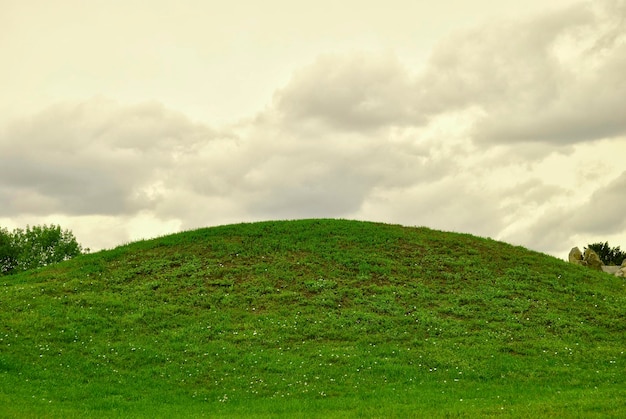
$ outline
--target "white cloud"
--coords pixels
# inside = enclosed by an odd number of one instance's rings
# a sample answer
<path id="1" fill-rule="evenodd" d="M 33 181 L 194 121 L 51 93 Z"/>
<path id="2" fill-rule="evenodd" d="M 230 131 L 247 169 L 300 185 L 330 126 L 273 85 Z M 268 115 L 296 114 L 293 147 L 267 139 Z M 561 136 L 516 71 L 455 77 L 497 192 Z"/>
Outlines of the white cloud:
<path id="1" fill-rule="evenodd" d="M 14 122 L 0 135 L 0 211 L 5 215 L 10 213 L 39 214 L 60 213 L 82 215 L 112 215 L 131 214 L 153 206 L 162 197 L 155 185 L 164 182 L 181 155 L 193 155 L 201 143 L 211 141 L 214 135 L 210 129 L 192 123 L 183 116 L 165 109 L 160 104 L 152 103 L 124 107 L 108 101 L 98 99 L 81 103 L 57 105 L 31 117 Z"/>
<path id="2" fill-rule="evenodd" d="M 306 124 L 319 124 L 332 129 L 361 131 L 394 125 L 414 125 L 422 122 L 422 116 L 418 114 L 414 108 L 415 97 L 412 86 L 413 82 L 410 74 L 392 54 L 375 55 L 362 53 L 349 55 L 322 55 L 312 64 L 296 72 L 287 86 L 276 93 L 275 104 L 278 111 L 293 125 Z"/>
<path id="3" fill-rule="evenodd" d="M 588 201 L 575 212 L 571 215 L 572 230 L 589 233 L 609 233 L 626 230 L 626 199 L 624 199 L 624 193 L 626 190 L 626 170 L 607 185 L 598 189 L 589 197 Z"/>
<path id="4" fill-rule="evenodd" d="M 451 109 L 475 106 L 483 110 L 483 117 L 477 121 L 473 131 L 474 139 L 485 144 L 496 144 L 522 142 L 540 142 L 553 144 L 566 144 L 626 134 L 626 119 L 623 112 L 626 107 L 626 86 L 623 76 L 626 71 L 626 27 L 624 19 L 626 8 L 624 1 L 610 1 L 585 4 L 543 15 L 530 20 L 512 21 L 471 30 L 450 37 L 435 50 L 424 77 L 419 81 L 429 112 L 446 112 Z"/>
<path id="5" fill-rule="evenodd" d="M 556 254 L 576 244 L 571 241 L 603 234 L 614 236 L 626 230 L 624 218 L 626 199 L 620 192 L 626 185 L 621 161 L 608 159 L 626 152 L 625 85 L 623 81 L 626 60 L 624 24 L 610 12 L 624 10 L 624 1 L 607 1 L 604 8 L 589 4 L 530 18 L 487 25 L 451 36 L 438 45 L 421 73 L 392 53 L 324 54 L 294 73 L 290 81 L 276 91 L 268 106 L 252 117 L 213 129 L 155 101 L 129 105 L 100 99 L 66 102 L 11 122 L 0 133 L 0 216 L 5 223 L 59 220 L 85 234 L 85 245 L 95 248 L 112 246 L 106 235 L 122 241 L 207 225 L 278 218 L 333 217 L 368 219 L 466 232 L 498 238 Z"/>

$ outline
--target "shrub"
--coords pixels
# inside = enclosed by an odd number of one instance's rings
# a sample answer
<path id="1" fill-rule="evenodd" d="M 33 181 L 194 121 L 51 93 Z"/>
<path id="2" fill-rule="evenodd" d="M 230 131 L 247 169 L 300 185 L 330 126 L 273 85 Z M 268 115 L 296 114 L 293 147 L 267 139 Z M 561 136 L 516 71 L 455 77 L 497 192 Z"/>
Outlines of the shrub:
<path id="1" fill-rule="evenodd" d="M 0 275 L 6 274 L 12 272 L 16 266 L 17 254 L 17 249 L 13 246 L 12 235 L 8 230 L 4 228 L 0 228 Z"/>
<path id="2" fill-rule="evenodd" d="M 600 242 L 598 243 L 589 244 L 587 247 L 591 249 L 597 253 L 604 265 L 620 265 L 626 257 L 626 252 L 621 251 L 619 246 L 612 248 L 609 246 L 608 242 L 602 243 Z"/>
<path id="3" fill-rule="evenodd" d="M 82 248 L 70 230 L 62 230 L 60 226 L 52 225 L 28 227 L 24 229 L 15 229 L 11 232 L 4 228 L 0 228 L 0 276 L 43 266 L 69 259 L 82 253 Z"/>

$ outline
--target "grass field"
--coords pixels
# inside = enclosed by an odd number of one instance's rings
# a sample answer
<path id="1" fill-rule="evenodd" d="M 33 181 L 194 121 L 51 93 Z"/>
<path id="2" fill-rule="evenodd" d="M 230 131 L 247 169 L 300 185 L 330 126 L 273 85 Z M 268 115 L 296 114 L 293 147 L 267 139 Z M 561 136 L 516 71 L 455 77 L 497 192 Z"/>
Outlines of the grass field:
<path id="1" fill-rule="evenodd" d="M 0 417 L 324 417 L 625 417 L 626 411 L 626 281 L 566 263 L 558 259 L 493 240 L 420 228 L 341 220 L 306 220 L 232 225 L 186 232 L 83 256 L 51 267 L 0 278 Z"/>

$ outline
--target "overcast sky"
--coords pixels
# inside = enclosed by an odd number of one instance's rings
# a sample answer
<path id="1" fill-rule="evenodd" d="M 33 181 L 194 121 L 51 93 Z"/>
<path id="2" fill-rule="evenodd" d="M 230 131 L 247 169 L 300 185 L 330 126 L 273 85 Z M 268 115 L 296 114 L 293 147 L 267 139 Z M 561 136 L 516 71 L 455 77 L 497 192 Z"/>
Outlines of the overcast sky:
<path id="1" fill-rule="evenodd" d="M 598 241 L 626 247 L 626 0 L 496 0 L 390 0 L 382 1 L 204 0 L 0 0 L 0 211 L 0 226 L 11 228 L 50 222 L 72 230 L 82 244 L 94 250 L 192 228 L 256 220 L 326 217 L 367 220 L 463 232 L 493 238 L 565 258 L 570 248 Z"/>

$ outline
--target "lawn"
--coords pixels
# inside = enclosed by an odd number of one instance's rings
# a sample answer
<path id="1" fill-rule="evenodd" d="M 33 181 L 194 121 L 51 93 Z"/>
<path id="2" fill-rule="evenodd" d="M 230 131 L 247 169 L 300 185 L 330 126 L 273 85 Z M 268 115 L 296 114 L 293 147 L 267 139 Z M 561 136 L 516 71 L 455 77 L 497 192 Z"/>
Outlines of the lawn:
<path id="1" fill-rule="evenodd" d="M 575 266 L 549 256 L 485 238 L 428 229 L 343 220 L 297 220 L 232 225 L 190 231 L 83 256 L 53 266 L 17 275 L 0 277 L 0 417 L 453 417 L 458 416 L 623 417 L 626 413 L 626 282 L 621 278 Z"/>

